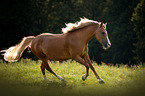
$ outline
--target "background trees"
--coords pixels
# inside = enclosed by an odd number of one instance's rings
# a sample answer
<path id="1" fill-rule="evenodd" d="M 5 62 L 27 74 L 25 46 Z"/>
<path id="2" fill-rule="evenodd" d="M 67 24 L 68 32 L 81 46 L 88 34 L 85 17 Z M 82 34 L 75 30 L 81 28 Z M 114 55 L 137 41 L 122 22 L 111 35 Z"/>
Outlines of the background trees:
<path id="1" fill-rule="evenodd" d="M 135 47 L 134 54 L 135 52 L 136 56 L 134 56 L 135 60 L 138 60 L 136 61 L 144 63 L 145 61 L 145 25 L 144 27 L 145 23 L 145 13 L 144 15 L 145 11 L 145 0 L 141 0 L 140 4 L 139 2 L 138 4 L 136 8 L 135 7 L 135 12 L 133 13 L 131 21 L 132 21 L 135 27 L 134 26 L 134 30 L 137 36 L 136 39 L 137 37 L 137 42 L 134 44 L 136 48 Z"/>
<path id="2" fill-rule="evenodd" d="M 46 32 L 58 34 L 58 33 L 62 33 L 61 28 L 65 27 L 65 23 L 79 21 L 79 17 L 84 17 L 98 21 L 108 22 L 107 29 L 109 36 L 112 45 L 110 49 L 106 51 L 103 50 L 101 46 L 96 40 L 97 39 L 92 39 L 89 43 L 89 50 L 90 58 L 95 61 L 99 63 L 103 62 L 116 64 L 117 63 L 132 64 L 136 63 L 136 61 L 140 62 L 144 62 L 145 58 L 144 49 L 145 45 L 143 41 L 144 41 L 144 18 L 144 0 L 140 1 L 141 0 L 123 0 L 119 1 L 113 0 L 20 0 L 8 0 L 10 1 L 0 0 L 0 28 L 1 38 L 0 43 L 1 45 L 0 50 L 7 48 L 16 44 L 21 41 L 24 36 L 34 35 L 33 36 Z M 29 55 L 29 53 L 25 52 L 22 57 L 34 57 Z M 135 7 L 135 12 L 134 10 Z M 132 17 L 132 22 L 131 20 Z"/>

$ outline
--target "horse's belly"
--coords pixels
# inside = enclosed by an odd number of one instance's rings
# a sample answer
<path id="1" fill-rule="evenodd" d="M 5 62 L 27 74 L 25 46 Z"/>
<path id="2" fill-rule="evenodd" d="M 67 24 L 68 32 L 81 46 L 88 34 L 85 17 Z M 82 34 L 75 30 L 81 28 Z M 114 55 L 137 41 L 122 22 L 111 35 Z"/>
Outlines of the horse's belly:
<path id="1" fill-rule="evenodd" d="M 60 49 L 58 48 L 53 47 L 53 51 L 52 48 L 47 50 L 47 53 L 44 55 L 48 56 L 46 57 L 53 60 L 58 60 L 58 61 L 70 59 L 70 57 L 69 52 L 61 48 Z"/>
<path id="2" fill-rule="evenodd" d="M 48 53 L 47 58 L 50 59 L 57 61 L 61 61 L 70 59 L 70 56 L 64 54 L 60 55 L 62 54 L 49 54 Z"/>
<path id="3" fill-rule="evenodd" d="M 72 58 L 69 58 L 65 57 L 67 58 L 62 57 L 64 58 L 58 57 L 60 58 L 56 58 L 50 57 L 52 58 L 48 58 L 55 61 L 62 61 L 70 59 Z"/>

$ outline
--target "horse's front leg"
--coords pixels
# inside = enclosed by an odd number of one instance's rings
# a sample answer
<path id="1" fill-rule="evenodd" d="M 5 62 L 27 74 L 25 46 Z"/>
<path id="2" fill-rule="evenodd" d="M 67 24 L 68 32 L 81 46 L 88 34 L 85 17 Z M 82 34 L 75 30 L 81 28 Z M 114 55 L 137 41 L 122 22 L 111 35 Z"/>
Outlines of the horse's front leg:
<path id="1" fill-rule="evenodd" d="M 85 56 L 84 55 L 84 59 L 89 65 L 89 66 L 95 75 L 96 77 L 99 81 L 99 83 L 106 83 L 102 80 L 104 79 L 101 79 L 99 75 L 97 73 L 91 62 L 88 54 Z"/>
<path id="2" fill-rule="evenodd" d="M 82 77 L 83 82 L 89 75 L 89 65 L 84 59 L 79 56 L 77 56 L 73 59 L 75 60 L 86 67 L 86 72 Z"/>

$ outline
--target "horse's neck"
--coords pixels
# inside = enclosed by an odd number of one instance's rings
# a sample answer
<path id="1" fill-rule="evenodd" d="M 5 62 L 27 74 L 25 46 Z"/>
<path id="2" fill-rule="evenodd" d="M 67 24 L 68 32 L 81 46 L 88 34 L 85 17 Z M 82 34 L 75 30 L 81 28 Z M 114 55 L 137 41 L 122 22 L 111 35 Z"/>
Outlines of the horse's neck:
<path id="1" fill-rule="evenodd" d="M 80 35 L 80 40 L 85 43 L 87 43 L 93 38 L 95 34 L 94 34 L 96 29 L 97 29 L 96 25 L 94 26 L 95 25 L 91 25 L 89 26 L 88 26 L 78 31 L 81 31 L 79 32 L 78 33 L 79 37 Z"/>

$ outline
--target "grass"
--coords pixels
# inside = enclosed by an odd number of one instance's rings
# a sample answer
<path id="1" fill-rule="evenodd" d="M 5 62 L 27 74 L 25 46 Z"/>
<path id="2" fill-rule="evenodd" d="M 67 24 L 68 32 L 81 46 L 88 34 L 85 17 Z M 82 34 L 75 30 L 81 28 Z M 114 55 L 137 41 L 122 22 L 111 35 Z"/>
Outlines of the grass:
<path id="1" fill-rule="evenodd" d="M 36 62 L 29 59 L 23 59 L 19 61 L 18 62 L 5 64 L 1 61 L 0 62 L 0 92 L 1 96 L 7 96 L 11 95 L 20 96 L 51 96 L 100 96 L 122 96 L 129 95 L 136 96 L 140 95 L 140 96 L 144 93 L 145 83 L 145 68 L 143 65 L 139 65 L 131 67 L 129 67 L 126 65 L 114 66 L 103 64 L 99 66 L 94 61 L 93 65 L 100 76 L 105 82 L 105 84 L 99 84 L 92 71 L 90 69 L 90 74 L 88 78 L 84 81 L 83 82 L 81 78 L 85 71 L 85 67 L 74 61 L 67 61 L 62 63 L 56 62 L 49 62 L 53 70 L 59 75 L 64 78 L 68 82 L 62 82 L 59 80 L 54 76 L 47 71 L 46 70 L 47 78 L 53 81 L 44 81 L 43 78 L 40 68 L 41 61 Z"/>

